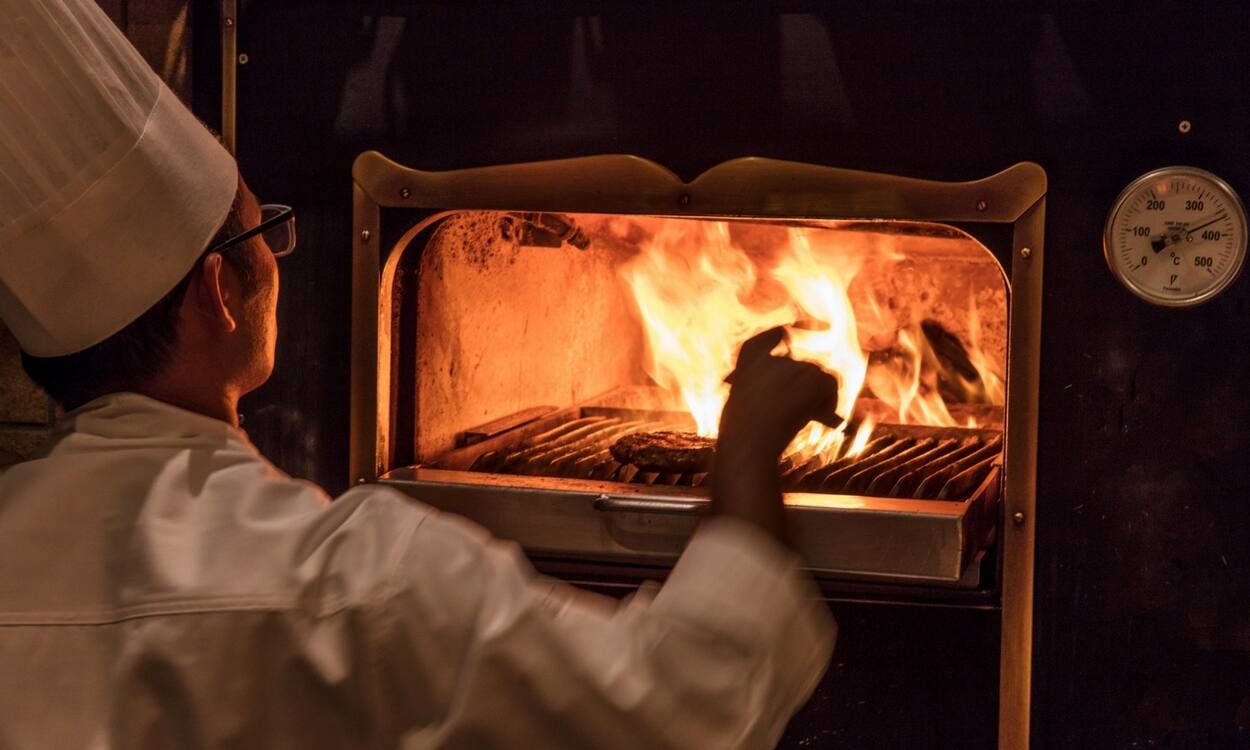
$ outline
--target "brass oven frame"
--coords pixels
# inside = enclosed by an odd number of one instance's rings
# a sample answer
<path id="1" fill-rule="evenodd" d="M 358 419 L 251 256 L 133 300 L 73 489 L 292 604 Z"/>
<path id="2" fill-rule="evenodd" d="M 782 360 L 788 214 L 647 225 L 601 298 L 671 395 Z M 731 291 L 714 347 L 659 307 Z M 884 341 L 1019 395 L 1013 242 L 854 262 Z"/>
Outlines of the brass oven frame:
<path id="1" fill-rule="evenodd" d="M 233 155 L 237 154 L 236 108 L 237 104 L 237 72 L 238 52 L 237 48 L 238 0 L 222 0 L 219 10 L 219 21 L 222 38 L 221 49 L 222 76 L 221 93 L 221 134 L 223 146 Z"/>
<path id="2" fill-rule="evenodd" d="M 373 481 L 389 469 L 391 372 L 378 363 L 391 361 L 391 293 L 398 253 L 391 251 L 385 266 L 379 245 L 381 208 L 532 211 L 662 215 L 678 217 L 807 218 L 841 220 L 884 219 L 1011 226 L 1011 257 L 1003 518 L 998 539 L 1002 555 L 999 748 L 1021 750 L 1028 747 L 1031 674 L 1037 412 L 1040 353 L 1044 215 L 1047 178 L 1041 167 L 1026 161 L 980 181 L 942 182 L 757 158 L 743 158 L 720 164 L 688 183 L 657 164 L 634 156 L 611 155 L 441 172 L 424 172 L 399 165 L 373 150 L 354 161 L 350 472 L 355 482 Z M 402 250 L 415 233 L 411 231 L 395 246 Z"/>

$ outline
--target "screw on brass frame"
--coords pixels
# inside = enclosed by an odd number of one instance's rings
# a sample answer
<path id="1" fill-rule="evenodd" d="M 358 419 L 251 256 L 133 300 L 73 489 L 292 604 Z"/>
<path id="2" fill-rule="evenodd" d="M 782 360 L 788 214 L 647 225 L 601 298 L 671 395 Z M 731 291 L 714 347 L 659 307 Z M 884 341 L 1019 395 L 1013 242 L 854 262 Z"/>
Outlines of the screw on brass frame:
<path id="1" fill-rule="evenodd" d="M 1192 128 L 1192 123 L 1188 120 L 1181 120 L 1178 124 L 1178 129 L 1180 133 L 1185 134 L 1189 133 Z"/>
<path id="2" fill-rule="evenodd" d="M 409 188 L 403 186 L 399 192 L 401 199 L 407 199 L 411 196 L 411 192 Z"/>
<path id="3" fill-rule="evenodd" d="M 224 25 L 228 28 L 234 26 L 234 19 L 231 17 L 226 17 L 223 21 Z"/>
<path id="4" fill-rule="evenodd" d="M 979 200 L 976 205 L 977 210 L 983 212 L 988 209 L 988 203 L 984 200 Z"/>
<path id="5" fill-rule="evenodd" d="M 1031 249 L 1027 247 L 1023 247 L 1020 252 L 1022 259 L 1029 259 L 1032 253 Z"/>
<path id="6" fill-rule="evenodd" d="M 360 232 L 360 237 L 362 241 L 366 242 L 370 239 L 371 235 L 370 231 L 367 229 L 365 229 Z"/>
<path id="7" fill-rule="evenodd" d="M 1024 512 L 1015 512 L 1012 517 L 1015 524 L 1020 525 L 1024 523 L 1025 517 Z"/>
<path id="8" fill-rule="evenodd" d="M 679 196 L 679 203 L 684 206 L 689 205 L 691 199 L 689 194 L 684 193 Z"/>

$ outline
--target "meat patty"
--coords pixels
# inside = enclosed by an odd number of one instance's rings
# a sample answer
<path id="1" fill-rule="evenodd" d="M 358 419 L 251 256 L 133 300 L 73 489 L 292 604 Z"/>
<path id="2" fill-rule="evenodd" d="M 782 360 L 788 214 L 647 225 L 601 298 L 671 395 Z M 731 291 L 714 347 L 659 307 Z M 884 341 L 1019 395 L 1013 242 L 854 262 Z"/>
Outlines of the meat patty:
<path id="1" fill-rule="evenodd" d="M 614 458 L 622 464 L 632 464 L 641 470 L 671 473 L 704 472 L 709 470 L 715 455 L 715 440 L 687 432 L 667 431 L 633 433 L 620 438 L 611 446 L 610 451 Z"/>

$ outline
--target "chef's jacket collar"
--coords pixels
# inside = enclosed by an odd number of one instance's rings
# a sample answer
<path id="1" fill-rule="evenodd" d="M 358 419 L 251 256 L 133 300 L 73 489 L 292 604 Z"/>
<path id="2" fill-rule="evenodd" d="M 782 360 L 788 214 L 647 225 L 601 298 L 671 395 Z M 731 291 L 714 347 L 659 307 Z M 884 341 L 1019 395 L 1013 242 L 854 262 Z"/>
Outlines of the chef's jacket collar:
<path id="1" fill-rule="evenodd" d="M 109 438 L 150 438 L 154 437 L 197 438 L 228 437 L 250 444 L 245 432 L 221 420 L 204 415 L 137 393 L 120 392 L 103 396 L 65 414 L 58 427 L 58 431 L 86 433 Z"/>

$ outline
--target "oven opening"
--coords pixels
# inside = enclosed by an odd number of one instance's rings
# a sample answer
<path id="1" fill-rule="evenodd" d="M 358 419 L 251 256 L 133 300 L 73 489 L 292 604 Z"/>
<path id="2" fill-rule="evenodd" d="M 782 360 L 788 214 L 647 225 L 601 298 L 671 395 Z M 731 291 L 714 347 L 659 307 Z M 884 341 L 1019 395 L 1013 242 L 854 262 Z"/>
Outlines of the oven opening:
<path id="1" fill-rule="evenodd" d="M 963 501 L 980 488 L 1001 463 L 1008 291 L 1002 269 L 984 246 L 957 229 L 934 223 L 728 220 L 635 216 L 471 212 L 451 215 L 438 222 L 408 276 L 419 312 L 406 335 L 415 340 L 415 385 L 409 422 L 413 464 L 467 473 L 595 480 L 662 488 L 702 486 L 714 456 L 710 438 L 714 438 L 736 352 L 745 338 L 776 325 L 788 326 L 788 354 L 819 364 L 840 377 L 836 427 L 812 421 L 782 458 L 783 488 L 789 492 Z M 805 496 L 791 502 L 821 502 Z"/>
<path id="2" fill-rule="evenodd" d="M 802 429 L 779 466 L 788 509 L 798 514 L 790 525 L 809 567 L 831 578 L 992 590 L 1002 494 L 1009 289 L 1000 261 L 978 240 L 952 225 L 921 221 L 740 218 L 472 210 L 437 213 L 410 227 L 390 256 L 382 287 L 390 293 L 381 318 L 389 321 L 389 410 L 380 450 L 388 480 L 420 499 L 478 520 L 500 536 L 519 540 L 532 555 L 661 565 L 678 555 L 705 503 L 717 427 L 738 348 L 750 336 L 776 326 L 788 327 L 782 351 L 837 373 L 840 383 L 837 409 Z"/>

